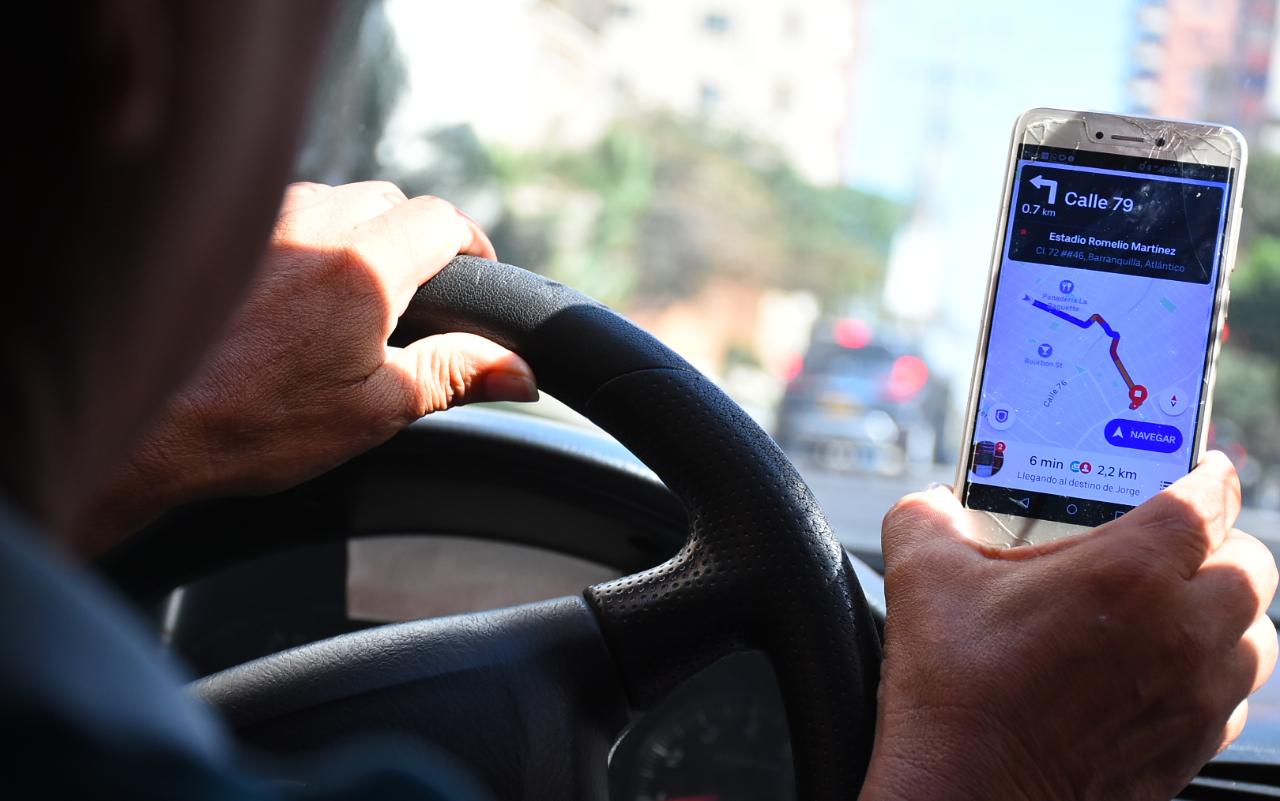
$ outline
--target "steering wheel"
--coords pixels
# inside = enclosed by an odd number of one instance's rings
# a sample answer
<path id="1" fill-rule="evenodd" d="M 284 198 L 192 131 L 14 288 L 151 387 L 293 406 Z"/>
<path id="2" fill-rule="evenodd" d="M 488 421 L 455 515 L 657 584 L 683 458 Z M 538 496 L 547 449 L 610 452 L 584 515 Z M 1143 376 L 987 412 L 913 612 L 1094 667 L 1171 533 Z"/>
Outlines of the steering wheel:
<path id="1" fill-rule="evenodd" d="M 333 742 L 353 733 L 395 730 L 413 733 L 459 757 L 499 799 L 607 797 L 607 753 L 633 711 L 649 709 L 683 681 L 721 657 L 746 649 L 760 650 L 774 666 L 791 733 L 798 797 L 815 801 L 846 801 L 858 794 L 871 752 L 881 651 L 878 632 L 848 558 L 803 480 L 771 439 L 715 385 L 661 343 L 612 311 L 563 285 L 513 266 L 460 256 L 418 291 L 392 338 L 395 343 L 453 330 L 477 333 L 516 351 L 531 364 L 541 388 L 600 425 L 656 472 L 684 505 L 690 522 L 686 543 L 671 559 L 649 570 L 586 588 L 582 595 L 501 610 L 377 627 L 307 645 L 227 669 L 194 683 L 195 696 L 221 709 L 241 740 L 274 751 L 290 751 Z M 281 539 L 318 522 L 304 488 L 255 500 L 248 526 Z M 235 498 L 204 505 L 199 514 L 224 523 L 235 518 Z M 141 540 L 176 539 L 171 518 Z"/>

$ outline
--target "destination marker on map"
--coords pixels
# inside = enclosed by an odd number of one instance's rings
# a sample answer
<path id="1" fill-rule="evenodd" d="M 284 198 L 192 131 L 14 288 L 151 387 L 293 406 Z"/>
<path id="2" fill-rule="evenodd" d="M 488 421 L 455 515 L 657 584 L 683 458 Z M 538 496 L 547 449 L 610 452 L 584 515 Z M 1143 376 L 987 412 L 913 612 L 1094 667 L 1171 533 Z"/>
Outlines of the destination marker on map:
<path id="1" fill-rule="evenodd" d="M 1129 388 L 1129 395 L 1131 402 L 1130 409 L 1138 409 L 1148 397 L 1148 392 L 1145 386 L 1139 384 L 1135 384 Z"/>

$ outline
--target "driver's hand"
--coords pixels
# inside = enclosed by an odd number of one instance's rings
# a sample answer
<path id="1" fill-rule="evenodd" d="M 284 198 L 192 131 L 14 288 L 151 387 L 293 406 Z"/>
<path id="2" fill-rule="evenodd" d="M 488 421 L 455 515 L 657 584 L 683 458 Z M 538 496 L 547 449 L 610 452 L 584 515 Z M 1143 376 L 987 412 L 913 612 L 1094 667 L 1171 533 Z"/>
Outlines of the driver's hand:
<path id="1" fill-rule="evenodd" d="M 1085 535 L 1038 546 L 991 552 L 965 538 L 962 508 L 946 488 L 908 496 L 886 515 L 883 530 L 888 615 L 876 745 L 864 799 L 1111 799 L 1169 801 L 1209 758 L 1240 734 L 1247 716 L 1247 697 L 1270 677 L 1277 658 L 1277 631 L 1265 614 L 1277 586 L 1277 568 L 1271 553 L 1259 541 L 1233 527 L 1240 508 L 1240 483 L 1227 457 L 1215 452 L 1184 478 L 1128 514 Z"/>
<path id="2" fill-rule="evenodd" d="M 365 182 L 334 187 L 303 183 L 289 187 L 258 279 L 241 310 L 194 380 L 175 398 L 151 436 L 137 449 L 130 464 L 92 512 L 89 551 L 102 547 L 116 529 L 136 527 L 175 503 L 222 493 L 261 493 L 281 489 L 310 478 L 389 438 L 409 422 L 429 413 L 472 401 L 531 401 L 538 396 L 532 371 L 522 359 L 488 340 L 460 333 L 428 337 L 404 348 L 388 347 L 387 339 L 417 288 L 459 253 L 495 258 L 493 247 L 479 226 L 444 200 L 432 197 L 408 198 L 390 182 Z"/>

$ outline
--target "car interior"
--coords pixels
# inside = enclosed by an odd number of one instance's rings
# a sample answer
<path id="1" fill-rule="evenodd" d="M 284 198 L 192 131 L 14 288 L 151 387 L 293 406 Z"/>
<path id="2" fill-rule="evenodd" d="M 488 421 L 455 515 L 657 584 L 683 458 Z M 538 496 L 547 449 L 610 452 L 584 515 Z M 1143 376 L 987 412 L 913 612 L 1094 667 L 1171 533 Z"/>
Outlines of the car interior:
<path id="1" fill-rule="evenodd" d="M 812 532 L 826 528 L 808 491 L 770 439 L 713 387 L 652 338 L 574 291 L 517 268 L 460 256 L 416 297 L 397 335 L 423 334 L 438 326 L 486 331 L 531 357 L 547 384 L 666 473 L 666 479 L 609 436 L 533 417 L 477 408 L 424 418 L 381 447 L 293 490 L 274 496 L 218 500 L 178 510 L 105 556 L 100 567 L 132 599 L 150 611 L 163 641 L 197 673 L 194 694 L 224 712 L 240 740 L 267 753 L 294 754 L 364 733 L 403 732 L 460 754 L 503 797 L 526 797 L 565 782 L 578 797 L 645 799 L 815 797 L 863 766 L 827 758 L 831 742 L 845 740 L 841 754 L 869 753 L 870 718 L 885 609 L 881 578 L 869 564 L 845 551 L 835 557 L 845 574 L 838 592 L 857 592 L 864 619 L 838 621 L 845 660 L 816 619 L 834 614 L 814 585 L 813 572 L 833 569 Z M 1274 798 L 1275 770 L 1242 747 L 1214 761 L 1180 798 Z M 621 395 L 623 414 L 599 400 L 613 382 L 638 379 L 652 405 Z M 616 618 L 622 637 L 602 636 L 582 601 L 583 586 L 607 625 Z M 565 366 L 591 352 L 611 355 L 585 371 Z M 756 626 L 769 607 L 785 636 Z M 533 301 L 534 314 L 512 312 L 515 297 Z M 673 434 L 654 444 L 655 414 Z M 821 643 L 816 671 L 807 661 L 815 634 Z M 693 417 L 703 433 L 695 437 L 681 419 Z M 688 383 L 671 394 L 672 375 Z M 743 483 L 760 493 L 746 501 Z"/>
<path id="2" fill-rule="evenodd" d="M 457 43 L 396 40 L 433 23 L 417 3 L 351 2 L 342 11 L 297 177 L 332 182 L 377 178 L 457 200 L 490 227 L 504 263 L 460 256 L 418 292 L 391 339 L 392 345 L 451 330 L 478 333 L 524 356 L 555 405 L 548 416 L 483 405 L 434 414 L 332 471 L 279 494 L 209 500 L 174 510 L 97 560 L 101 573 L 145 613 L 161 642 L 190 671 L 192 694 L 217 710 L 249 750 L 284 757 L 363 737 L 405 735 L 453 754 L 500 799 L 571 798 L 623 801 L 776 801 L 835 798 L 861 782 L 870 755 L 886 607 L 877 521 L 902 492 L 953 476 L 973 332 L 948 303 L 982 283 L 991 208 L 946 218 L 948 188 L 986 170 L 995 193 L 1000 170 L 966 149 L 962 109 L 1022 105 L 1036 86 L 1010 88 L 984 31 L 1020 19 L 1019 54 L 1031 60 L 1043 18 L 1015 3 L 968 13 L 879 0 L 698 4 L 687 48 L 658 3 L 533 0 L 450 11 L 457 25 L 493 14 L 495 47 L 510 53 L 508 96 L 546 141 L 576 143 L 577 162 L 559 150 L 530 154 L 521 139 L 486 141 L 501 115 L 434 119 L 429 132 L 403 132 L 423 103 L 420 76 L 474 55 Z M 1249 416 L 1229 399 L 1214 426 L 1215 442 L 1241 465 L 1251 526 L 1280 520 L 1280 480 L 1272 459 L 1274 361 L 1262 336 L 1252 340 L 1245 309 L 1236 343 L 1246 355 L 1222 379 L 1272 416 Z M 1177 796 L 1190 801 L 1280 799 L 1280 686 L 1273 681 L 1253 697 L 1247 731 Z M 850 132 L 850 165 L 811 159 L 819 105 L 806 100 L 807 37 L 854 27 L 857 56 L 838 47 L 831 64 L 887 77 L 825 92 L 867 103 L 817 130 L 823 141 Z M 749 114 L 779 120 L 775 132 L 739 134 L 730 111 L 738 84 L 715 70 L 749 62 L 760 37 L 733 44 L 761 8 L 774 15 L 762 27 L 786 43 L 778 76 L 745 69 L 737 81 L 769 85 Z M 678 80 L 682 99 L 645 118 L 608 104 Z M 1143 9 L 1177 3 L 1125 3 L 1135 53 L 1159 40 Z M 938 264 L 963 251 L 977 267 L 952 279 L 900 267 L 904 260 Z M 927 57 L 883 27 L 919 24 Z M 903 136 L 868 133 L 906 104 Z M 650 19 L 669 45 L 626 32 Z M 916 163 L 925 151 L 947 164 L 935 176 Z M 1257 239 L 1280 220 L 1258 212 Z M 1119 33 L 1092 47 L 1131 47 Z M 540 107 L 569 109 L 543 126 Z M 918 297 L 929 282 L 939 285 L 931 306 Z M 644 69 L 606 71 L 630 56 Z M 896 191 L 873 174 L 892 166 Z M 1156 81 L 1155 67 L 1141 67 L 1133 80 Z M 494 88 L 476 65 L 476 92 Z M 521 81 L 543 81 L 527 99 Z"/>

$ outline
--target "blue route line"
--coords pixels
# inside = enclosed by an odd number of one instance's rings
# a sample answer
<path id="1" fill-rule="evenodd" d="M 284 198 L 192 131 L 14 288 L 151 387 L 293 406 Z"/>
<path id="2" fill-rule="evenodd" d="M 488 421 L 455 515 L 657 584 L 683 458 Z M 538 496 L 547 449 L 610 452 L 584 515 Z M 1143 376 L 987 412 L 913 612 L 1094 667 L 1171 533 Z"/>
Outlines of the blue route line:
<path id="1" fill-rule="evenodd" d="M 1075 317 L 1062 310 L 1038 300 L 1032 300 L 1032 305 L 1056 316 L 1081 328 L 1088 329 L 1095 321 L 1110 338 L 1118 340 L 1120 336 L 1119 332 L 1112 329 L 1106 321 L 1097 315 L 1084 320 Z M 1023 298 L 1030 300 L 1029 295 Z"/>

